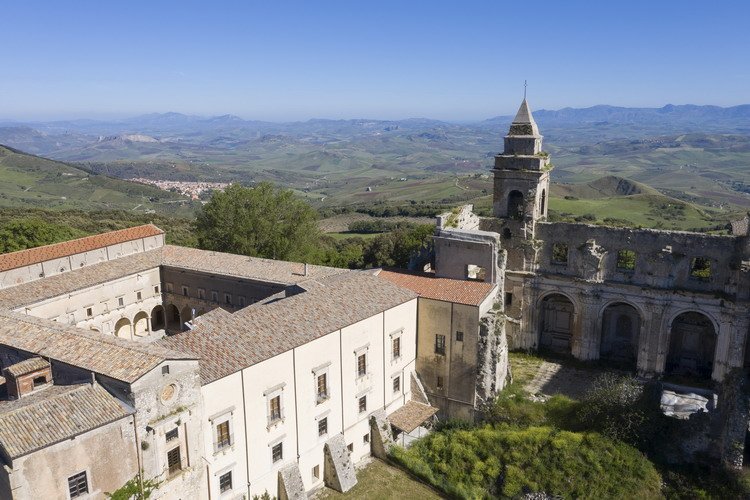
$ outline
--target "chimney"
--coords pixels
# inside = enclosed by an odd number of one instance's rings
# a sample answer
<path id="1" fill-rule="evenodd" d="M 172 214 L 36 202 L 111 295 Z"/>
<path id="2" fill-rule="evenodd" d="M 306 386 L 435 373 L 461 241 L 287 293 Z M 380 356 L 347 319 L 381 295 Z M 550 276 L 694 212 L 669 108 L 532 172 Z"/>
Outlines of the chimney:
<path id="1" fill-rule="evenodd" d="M 51 385 L 53 381 L 51 367 L 50 363 L 41 357 L 33 357 L 14 364 L 5 368 L 3 374 L 6 380 L 7 394 L 9 399 L 16 399 L 33 392 L 37 389 Z"/>
<path id="2" fill-rule="evenodd" d="M 308 264 L 306 263 L 304 263 L 304 269 L 303 276 L 307 276 L 308 274 Z"/>

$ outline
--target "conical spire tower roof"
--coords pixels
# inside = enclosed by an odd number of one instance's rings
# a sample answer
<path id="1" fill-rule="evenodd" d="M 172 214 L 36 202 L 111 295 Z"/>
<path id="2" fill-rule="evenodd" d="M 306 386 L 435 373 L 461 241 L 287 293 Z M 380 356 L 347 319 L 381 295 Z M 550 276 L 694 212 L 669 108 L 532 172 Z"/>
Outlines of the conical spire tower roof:
<path id="1" fill-rule="evenodd" d="M 514 119 L 510 128 L 509 135 L 514 136 L 522 135 L 535 136 L 540 136 L 538 127 L 534 119 L 529 106 L 527 100 L 524 98 Z"/>

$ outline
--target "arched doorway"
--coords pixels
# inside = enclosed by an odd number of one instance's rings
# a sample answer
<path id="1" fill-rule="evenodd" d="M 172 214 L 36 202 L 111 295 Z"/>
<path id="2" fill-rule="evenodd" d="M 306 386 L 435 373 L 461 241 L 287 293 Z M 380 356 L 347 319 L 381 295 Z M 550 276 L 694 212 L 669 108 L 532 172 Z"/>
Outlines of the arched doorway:
<path id="1" fill-rule="evenodd" d="M 574 316 L 575 309 L 573 304 L 566 296 L 559 294 L 551 294 L 543 299 L 541 305 L 540 346 L 541 349 L 563 354 L 570 354 L 572 341 Z"/>
<path id="2" fill-rule="evenodd" d="M 150 333 L 149 324 L 149 315 L 145 311 L 141 311 L 136 314 L 133 320 L 133 328 L 135 336 L 145 336 Z"/>
<path id="3" fill-rule="evenodd" d="M 625 303 L 616 303 L 608 306 L 604 311 L 602 318 L 602 326 L 600 344 L 600 359 L 614 362 L 630 368 L 635 368 L 637 363 L 638 345 L 641 326 L 641 318 L 635 307 Z"/>
<path id="4" fill-rule="evenodd" d="M 185 325 L 186 322 L 191 321 L 194 319 L 192 314 L 192 310 L 189 306 L 185 306 L 182 310 L 181 315 L 182 320 L 181 329 L 186 331 L 187 327 Z"/>
<path id="5" fill-rule="evenodd" d="M 679 315 L 672 322 L 670 333 L 670 341 L 665 373 L 671 374 L 710 379 L 712 373 L 717 337 L 714 325 L 708 317 L 698 312 L 687 312 Z"/>
<path id="6" fill-rule="evenodd" d="M 152 309 L 151 314 L 151 323 L 152 331 L 163 330 L 165 326 L 164 308 L 159 304 Z"/>
<path id="7" fill-rule="evenodd" d="M 131 325 L 129 318 L 122 318 L 116 322 L 115 327 L 115 336 L 122 338 L 132 338 Z"/>
<path id="8" fill-rule="evenodd" d="M 174 304 L 170 304 L 167 309 L 167 325 L 168 329 L 177 331 L 181 330 L 181 324 L 182 324 L 179 310 Z"/>
<path id="9" fill-rule="evenodd" d="M 508 198 L 508 217 L 516 219 L 522 219 L 524 211 L 524 197 L 522 193 L 518 190 L 514 190 L 509 193 Z"/>

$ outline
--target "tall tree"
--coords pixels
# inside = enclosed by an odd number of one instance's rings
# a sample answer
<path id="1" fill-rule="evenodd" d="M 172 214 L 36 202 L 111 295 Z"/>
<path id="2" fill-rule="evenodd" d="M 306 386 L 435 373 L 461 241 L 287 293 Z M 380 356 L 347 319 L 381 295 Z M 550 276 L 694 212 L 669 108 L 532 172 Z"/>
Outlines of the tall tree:
<path id="1" fill-rule="evenodd" d="M 263 182 L 250 189 L 234 183 L 224 191 L 215 193 L 198 215 L 196 225 L 199 248 L 283 260 L 306 260 L 312 253 L 321 236 L 316 222 L 317 214 L 307 203 L 295 197 L 292 191 L 276 188 L 271 183 Z"/>

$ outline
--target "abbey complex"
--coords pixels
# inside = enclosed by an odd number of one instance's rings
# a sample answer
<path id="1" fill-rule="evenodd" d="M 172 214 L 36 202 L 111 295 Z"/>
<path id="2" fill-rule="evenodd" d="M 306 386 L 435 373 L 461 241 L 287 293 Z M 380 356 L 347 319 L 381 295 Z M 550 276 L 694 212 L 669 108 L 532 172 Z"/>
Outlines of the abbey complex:
<path id="1" fill-rule="evenodd" d="M 151 498 L 248 499 L 265 493 L 282 498 L 303 498 L 324 484 L 345 493 L 356 483 L 354 465 L 370 455 L 383 456 L 391 442 L 405 445 L 428 432 L 434 419 L 474 419 L 508 382 L 508 349 L 552 351 L 582 360 L 602 360 L 646 378 L 676 376 L 720 384 L 736 370 L 748 365 L 750 241 L 748 219 L 735 223 L 729 236 L 547 222 L 551 162 L 542 149 L 542 136 L 524 99 L 494 164 L 494 217 L 480 218 L 467 206 L 436 218 L 433 265 L 429 271 L 375 270 L 352 271 L 165 245 L 163 231 L 150 224 L 0 256 L 0 498 L 104 498 L 130 481 L 139 489 L 153 489 Z M 748 417 L 729 412 L 720 391 L 713 411 L 724 412 L 723 425 L 711 428 L 715 453 L 741 463 Z"/>

